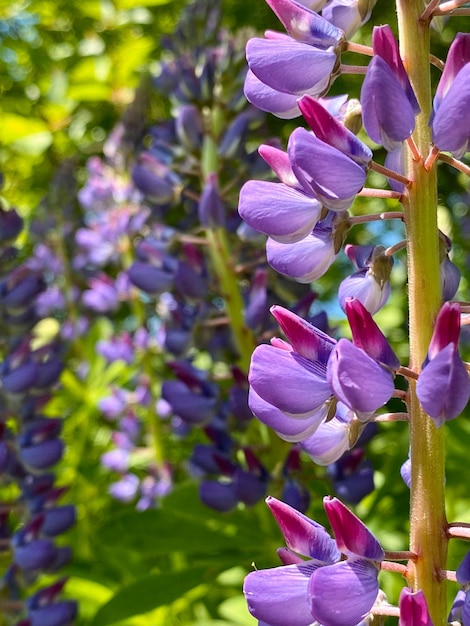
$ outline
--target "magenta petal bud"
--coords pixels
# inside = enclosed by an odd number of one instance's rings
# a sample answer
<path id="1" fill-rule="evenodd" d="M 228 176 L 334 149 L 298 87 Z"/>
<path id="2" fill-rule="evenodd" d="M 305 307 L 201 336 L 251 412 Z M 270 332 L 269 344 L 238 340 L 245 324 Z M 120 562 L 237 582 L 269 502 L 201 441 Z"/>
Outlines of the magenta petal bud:
<path id="1" fill-rule="evenodd" d="M 274 305 L 271 309 L 272 314 L 285 334 L 293 349 L 305 358 L 326 364 L 332 349 L 336 343 L 336 341 L 294 313 L 278 305 Z"/>
<path id="2" fill-rule="evenodd" d="M 311 612 L 315 620 L 323 626 L 357 626 L 368 614 L 375 602 L 379 589 L 377 567 L 369 560 L 358 559 L 345 561 L 324 567 L 319 568 L 313 572 L 308 585 L 308 591 Z"/>
<path id="3" fill-rule="evenodd" d="M 388 341 L 373 319 L 372 316 L 359 300 L 351 298 L 346 300 L 344 307 L 351 328 L 353 341 L 354 345 L 366 352 L 370 357 L 394 371 L 398 370 L 400 366 L 399 360 L 393 351 Z"/>
<path id="4" fill-rule="evenodd" d="M 336 148 L 361 165 L 366 166 L 369 164 L 373 157 L 371 150 L 350 131 L 317 100 L 310 96 L 305 95 L 299 99 L 298 104 L 303 116 L 318 139 Z"/>
<path id="5" fill-rule="evenodd" d="M 438 353 L 450 343 L 457 345 L 460 333 L 460 305 L 457 303 L 452 303 L 446 302 L 441 308 L 437 316 L 432 336 L 428 350 L 428 359 L 431 359 L 438 355 Z"/>
<path id="6" fill-rule="evenodd" d="M 429 614 L 426 599 L 423 592 L 420 590 L 413 592 L 409 587 L 404 587 L 401 592 L 399 600 L 400 615 L 399 626 L 433 626 L 433 623 Z"/>
<path id="7" fill-rule="evenodd" d="M 314 561 L 303 561 L 302 563 L 283 566 L 251 572 L 244 580 L 244 592 L 247 602 L 249 612 L 262 623 L 272 626 L 311 626 L 313 618 L 309 606 L 307 594 L 308 585 L 311 575 L 320 566 Z"/>
<path id="8" fill-rule="evenodd" d="M 373 561 L 382 561 L 385 557 L 382 547 L 376 538 L 360 519 L 355 515 L 338 499 L 326 496 L 323 501 L 326 512 L 335 536 L 336 543 L 340 551 L 348 556 L 358 556 Z"/>
<path id="9" fill-rule="evenodd" d="M 290 506 L 270 496 L 265 500 L 274 516 L 285 538 L 287 547 L 295 552 L 312 558 L 324 564 L 331 564 L 337 562 L 341 556 L 335 542 L 321 525 L 309 518 Z"/>
<path id="10" fill-rule="evenodd" d="M 362 417 L 369 417 L 392 397 L 394 387 L 392 374 L 364 352 L 346 339 L 340 339 L 332 351 L 327 368 L 327 379 L 336 397 L 348 407 Z"/>
<path id="11" fill-rule="evenodd" d="M 293 172 L 287 152 L 273 146 L 262 144 L 258 150 L 259 154 L 275 173 L 281 182 L 291 187 L 298 188 L 302 187 Z"/>

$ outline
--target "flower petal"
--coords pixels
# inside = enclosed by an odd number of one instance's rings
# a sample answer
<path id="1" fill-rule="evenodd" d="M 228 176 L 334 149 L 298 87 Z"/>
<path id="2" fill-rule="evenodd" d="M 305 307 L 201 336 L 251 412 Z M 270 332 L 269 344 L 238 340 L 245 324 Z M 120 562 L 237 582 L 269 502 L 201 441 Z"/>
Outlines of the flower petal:
<path id="1" fill-rule="evenodd" d="M 331 391 L 326 379 L 325 372 L 326 368 L 318 363 L 314 363 L 296 353 L 267 345 L 261 345 L 256 348 L 252 356 L 249 378 L 249 382 L 257 394 L 263 399 L 283 411 L 292 415 L 307 415 L 319 408 L 331 396 Z"/>
<path id="2" fill-rule="evenodd" d="M 370 561 L 358 559 L 352 561 L 350 560 L 319 568 L 313 572 L 308 585 L 311 612 L 315 619 L 323 626 L 355 626 L 368 614 L 376 599 L 379 589 L 377 576 L 379 571 Z"/>
<path id="3" fill-rule="evenodd" d="M 240 216 L 253 228 L 270 236 L 277 241 L 284 243 L 292 243 L 301 240 L 311 232 L 320 217 L 321 205 L 318 200 L 307 195 L 282 183 L 276 183 L 252 180 L 244 184 L 240 192 L 239 209 Z"/>
<path id="4" fill-rule="evenodd" d="M 313 619 L 309 607 L 307 593 L 309 579 L 318 566 L 316 562 L 307 561 L 302 564 L 295 564 L 251 572 L 245 579 L 244 586 L 244 593 L 247 601 L 249 612 L 256 618 L 272 626 L 311 626 Z"/>

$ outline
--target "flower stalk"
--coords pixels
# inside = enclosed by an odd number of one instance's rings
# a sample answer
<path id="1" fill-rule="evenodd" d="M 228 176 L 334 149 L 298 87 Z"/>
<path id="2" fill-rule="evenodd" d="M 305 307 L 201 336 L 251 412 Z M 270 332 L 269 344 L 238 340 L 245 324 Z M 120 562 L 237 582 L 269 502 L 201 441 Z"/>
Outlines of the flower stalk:
<path id="1" fill-rule="evenodd" d="M 408 582 L 415 590 L 422 589 L 427 599 L 430 613 L 436 626 L 447 624 L 447 615 L 445 586 L 436 573 L 445 568 L 447 549 L 444 486 L 444 430 L 436 428 L 433 422 L 423 411 L 417 398 L 415 381 L 410 380 L 409 401 L 408 407 L 410 418 L 410 451 L 412 462 L 410 505 L 410 550 L 418 555 L 410 565 Z M 418 372 L 426 355 L 434 324 L 441 302 L 439 275 L 439 261 L 437 215 L 437 173 L 435 165 L 427 171 L 422 160 L 416 161 L 410 151 L 407 163 L 406 175 L 412 182 L 403 200 L 408 246 L 409 321 L 410 335 L 410 368 Z M 429 65 L 429 24 L 419 20 L 425 8 L 423 0 L 398 0 L 397 6 L 401 53 L 422 112 L 417 117 L 413 139 L 420 153 L 427 154 L 431 145 L 431 137 L 428 122 L 431 109 L 431 91 Z"/>

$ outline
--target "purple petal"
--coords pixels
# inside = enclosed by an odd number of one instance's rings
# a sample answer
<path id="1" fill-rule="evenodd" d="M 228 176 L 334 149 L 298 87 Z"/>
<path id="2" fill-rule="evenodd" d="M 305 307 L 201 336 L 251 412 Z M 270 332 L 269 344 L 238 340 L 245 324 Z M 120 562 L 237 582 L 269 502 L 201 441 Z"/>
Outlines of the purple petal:
<path id="1" fill-rule="evenodd" d="M 253 388 L 250 388 L 249 395 L 249 406 L 256 418 L 274 430 L 280 438 L 290 442 L 296 442 L 301 441 L 310 436 L 315 432 L 327 414 L 327 407 L 323 405 L 310 416 L 301 418 L 294 417 L 290 417 L 268 402 L 264 400 L 255 392 Z"/>
<path id="2" fill-rule="evenodd" d="M 326 512 L 335 536 L 336 543 L 340 551 L 348 556 L 357 556 L 374 561 L 382 561 L 385 557 L 382 547 L 374 535 L 357 516 L 352 513 L 339 499 L 328 496 L 324 498 L 324 507 Z"/>
<path id="3" fill-rule="evenodd" d="M 300 241 L 292 244 L 277 242 L 269 237 L 266 244 L 266 251 L 268 263 L 279 273 L 290 277 L 301 283 L 310 283 L 324 275 L 336 258 L 333 239 L 330 234 L 323 237 L 316 235 L 315 230 Z"/>
<path id="4" fill-rule="evenodd" d="M 295 564 L 251 572 L 245 579 L 244 586 L 244 593 L 247 601 L 249 612 L 256 618 L 265 622 L 271 626 L 311 626 L 313 619 L 309 608 L 307 592 L 309 580 L 312 574 L 319 565 L 315 562 L 308 561 L 301 564 Z"/>
<path id="5" fill-rule="evenodd" d="M 325 48 L 338 45 L 344 37 L 344 33 L 333 25 L 328 20 L 309 9 L 291 0 L 266 0 L 268 4 L 291 36 L 297 40 L 304 41 L 312 45 Z"/>
<path id="6" fill-rule="evenodd" d="M 325 367 L 319 363 L 314 363 L 294 352 L 289 351 L 266 345 L 261 345 L 256 348 L 252 356 L 249 378 L 249 382 L 257 394 L 263 399 L 283 411 L 292 415 L 307 416 L 320 407 L 331 396 L 331 391 L 325 377 Z"/>
<path id="7" fill-rule="evenodd" d="M 374 273 L 370 270 L 361 270 L 345 278 L 340 284 L 338 291 L 338 299 L 344 311 L 346 301 L 350 298 L 359 300 L 370 313 L 374 314 L 380 310 L 386 303 L 390 295 L 391 289 L 390 282 L 386 281 L 381 284 L 375 278 Z"/>
<path id="8" fill-rule="evenodd" d="M 448 51 L 444 69 L 441 75 L 436 91 L 433 103 L 434 114 L 439 107 L 441 102 L 449 90 L 455 78 L 459 72 L 466 64 L 470 62 L 470 33 L 458 33 L 454 39 Z"/>
<path id="9" fill-rule="evenodd" d="M 428 610 L 426 599 L 424 593 L 420 590 L 413 592 L 413 590 L 407 587 L 404 587 L 401 592 L 399 600 L 400 617 L 398 626 L 434 626 Z"/>
<path id="10" fill-rule="evenodd" d="M 302 239 L 312 231 L 320 216 L 321 210 L 321 205 L 318 200 L 305 194 L 282 183 L 275 183 L 263 181 L 248 181 L 241 189 L 239 201 L 239 214 L 251 227 L 270 236 L 281 243 L 293 243 Z"/>
<path id="11" fill-rule="evenodd" d="M 332 419 L 321 424 L 313 435 L 300 442 L 300 446 L 310 457 L 316 464 L 325 466 L 338 460 L 351 447 L 350 438 L 350 422 L 355 414 L 351 411 L 347 410 L 350 420 L 346 421 L 336 416 Z"/>
<path id="12" fill-rule="evenodd" d="M 237 505 L 238 501 L 234 491 L 234 487 L 232 483 L 224 483 L 216 481 L 203 481 L 199 487 L 199 493 L 201 501 L 207 506 L 221 512 L 227 512 L 234 509 Z"/>
<path id="13" fill-rule="evenodd" d="M 456 573 L 457 581 L 462 585 L 466 585 L 470 583 L 470 550 L 465 556 L 457 569 Z"/>
<path id="14" fill-rule="evenodd" d="M 300 116 L 300 111 L 297 102 L 298 96 L 293 94 L 288 94 L 281 92 L 266 85 L 261 81 L 248 69 L 245 81 L 244 88 L 244 93 L 248 101 L 254 106 L 263 111 L 270 112 L 282 119 L 291 119 Z"/>
<path id="15" fill-rule="evenodd" d="M 386 150 L 391 151 L 398 147 L 400 143 L 409 137 L 414 129 L 415 121 L 413 108 L 395 75 L 386 62 L 379 56 L 375 56 L 369 64 L 366 76 L 363 83 L 361 93 L 361 99 L 364 126 L 368 134 L 373 141 L 384 146 Z"/>
<path id="16" fill-rule="evenodd" d="M 353 202 L 357 193 L 361 190 L 365 182 L 366 176 L 365 170 L 354 161 L 337 149 L 320 140 L 312 134 L 302 128 L 297 128 L 290 136 L 288 147 L 288 152 L 294 173 L 305 189 L 312 191 L 327 208 L 337 211 L 347 209 Z"/>
<path id="17" fill-rule="evenodd" d="M 246 51 L 249 68 L 258 79 L 273 89 L 281 91 L 285 93 L 302 95 L 306 92 L 319 97 L 328 87 L 337 58 L 335 52 L 328 50 L 322 50 L 289 38 L 283 39 L 274 39 L 252 38 L 247 42 Z"/>
<path id="18" fill-rule="evenodd" d="M 340 339 L 332 352 L 328 363 L 327 378 L 336 397 L 353 411 L 367 416 L 372 414 L 390 399 L 394 391 L 393 376 L 375 361 L 346 339 Z"/>
<path id="19" fill-rule="evenodd" d="M 407 97 L 412 107 L 415 114 L 419 114 L 420 108 L 413 90 L 407 73 L 400 56 L 398 44 L 389 25 L 378 26 L 373 28 L 373 45 L 374 53 L 380 56 L 388 65 L 397 79 Z"/>
<path id="20" fill-rule="evenodd" d="M 331 564 L 339 561 L 341 556 L 335 542 L 321 525 L 306 516 L 287 504 L 270 496 L 265 500 L 274 516 L 285 538 L 287 547 L 297 553 L 303 555 L 308 556 L 324 564 Z"/>
<path id="21" fill-rule="evenodd" d="M 426 365 L 420 374 L 417 385 L 417 394 L 423 408 L 434 421 L 438 428 L 447 420 L 454 419 L 463 411 L 467 404 L 470 396 L 470 379 L 467 371 L 453 343 L 451 343 Z"/>
<path id="22" fill-rule="evenodd" d="M 470 63 L 467 63 L 458 73 L 445 97 L 442 101 L 432 122 L 432 134 L 435 145 L 441 150 L 451 152 L 453 156 L 459 159 L 468 151 L 470 139 L 470 125 L 468 113 L 470 105 Z"/>
<path id="23" fill-rule="evenodd" d="M 379 589 L 377 577 L 379 571 L 370 561 L 358 559 L 353 561 L 345 561 L 317 569 L 311 577 L 308 587 L 311 613 L 322 626 L 355 626 L 368 614 L 376 599 Z"/>

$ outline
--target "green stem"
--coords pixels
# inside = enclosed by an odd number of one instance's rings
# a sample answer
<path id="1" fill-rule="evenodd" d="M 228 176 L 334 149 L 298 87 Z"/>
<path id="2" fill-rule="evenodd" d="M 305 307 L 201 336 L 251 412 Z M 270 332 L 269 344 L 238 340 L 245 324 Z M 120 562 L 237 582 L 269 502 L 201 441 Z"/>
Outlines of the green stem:
<path id="1" fill-rule="evenodd" d="M 412 476 L 410 500 L 410 550 L 417 556 L 410 564 L 409 584 L 425 593 L 434 626 L 444 626 L 447 622 L 446 589 L 439 573 L 446 568 L 447 547 L 444 480 L 445 462 L 444 429 L 437 430 L 431 419 L 422 410 L 416 394 L 416 382 L 410 379 L 409 404 L 410 428 L 410 451 L 412 462 Z M 426 355 L 435 319 L 441 304 L 437 217 L 437 174 L 435 165 L 427 172 L 422 160 L 416 161 L 409 153 L 406 175 L 412 182 L 403 200 L 408 246 L 410 368 L 418 371 Z M 421 108 L 413 135 L 414 142 L 422 155 L 428 155 L 431 145 L 431 137 L 428 123 L 431 107 L 431 90 L 429 64 L 430 48 L 429 24 L 418 21 L 425 8 L 425 0 L 397 0 L 397 6 L 401 54 Z"/>
<path id="2" fill-rule="evenodd" d="M 224 301 L 227 314 L 229 318 L 233 339 L 238 356 L 238 363 L 244 372 L 248 372 L 252 353 L 255 346 L 253 335 L 250 330 L 245 324 L 243 317 L 244 306 L 238 283 L 238 279 L 233 270 L 233 261 L 230 252 L 225 229 L 221 228 L 208 228 L 206 234 L 208 242 L 212 269 L 218 280 L 219 292 Z"/>

